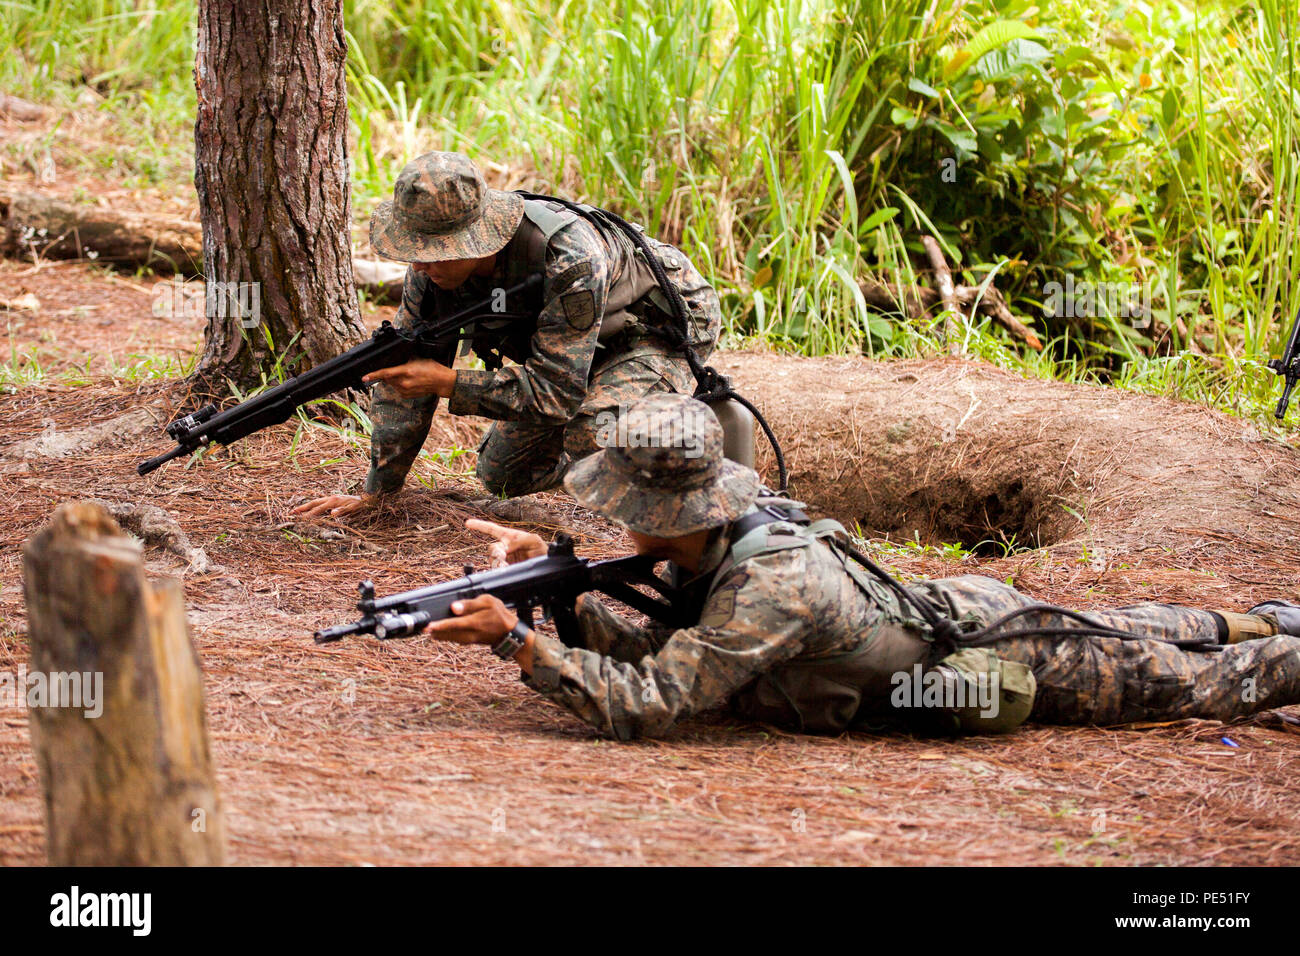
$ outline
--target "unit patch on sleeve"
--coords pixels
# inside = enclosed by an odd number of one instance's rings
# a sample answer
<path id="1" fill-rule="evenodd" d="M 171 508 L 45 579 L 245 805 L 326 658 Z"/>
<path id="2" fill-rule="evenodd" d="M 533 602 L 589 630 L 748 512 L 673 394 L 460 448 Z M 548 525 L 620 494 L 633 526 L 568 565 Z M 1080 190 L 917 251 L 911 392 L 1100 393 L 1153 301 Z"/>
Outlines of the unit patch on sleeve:
<path id="1" fill-rule="evenodd" d="M 582 290 L 564 294 L 561 298 L 562 307 L 569 325 L 576 330 L 585 331 L 591 328 L 596 318 L 595 294 L 590 290 Z"/>
<path id="2" fill-rule="evenodd" d="M 716 627 L 722 626 L 729 622 L 734 616 L 737 592 L 739 588 L 736 584 L 720 589 L 711 596 L 698 623 L 703 626 Z"/>
<path id="3" fill-rule="evenodd" d="M 562 293 L 581 279 L 591 276 L 593 272 L 593 267 L 590 260 L 585 259 L 576 263 L 556 276 L 551 281 L 550 287 L 553 293 Z"/>

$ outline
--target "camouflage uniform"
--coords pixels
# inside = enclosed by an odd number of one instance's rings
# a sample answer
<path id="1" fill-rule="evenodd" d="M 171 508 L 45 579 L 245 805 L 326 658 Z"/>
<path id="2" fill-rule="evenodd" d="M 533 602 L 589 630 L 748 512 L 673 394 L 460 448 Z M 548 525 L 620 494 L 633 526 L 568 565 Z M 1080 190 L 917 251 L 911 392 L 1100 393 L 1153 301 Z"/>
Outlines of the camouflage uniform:
<path id="1" fill-rule="evenodd" d="M 397 324 L 408 327 L 421 318 L 452 314 L 542 271 L 546 277 L 540 292 L 505 304 L 505 315 L 487 312 L 473 323 L 473 348 L 492 365 L 504 357 L 518 364 L 486 370 L 459 370 L 448 406 L 451 413 L 496 419 L 478 448 L 477 476 L 493 494 L 520 495 L 556 485 L 571 462 L 599 450 L 596 435 L 601 417 L 656 391 L 692 393 L 695 382 L 685 359 L 654 331 L 672 323 L 669 304 L 640 252 L 622 231 L 593 223 L 556 204 L 513 197 L 522 203 L 516 228 L 498 253 L 492 276 L 474 276 L 453 292 L 442 291 L 426 275 L 408 269 Z M 374 388 L 371 467 L 364 490 L 384 494 L 401 486 L 428 433 L 438 397 L 403 398 L 386 385 Z M 712 352 L 720 332 L 722 314 L 716 293 L 680 251 L 650 239 L 664 269 L 686 302 L 691 346 L 702 362 Z M 427 192 L 434 193 L 450 167 L 461 169 L 468 161 L 456 154 L 431 154 L 411 164 L 408 188 L 425 182 Z M 418 256 L 429 251 L 400 246 L 407 233 L 376 212 L 378 246 L 392 242 L 385 254 Z M 442 256 L 453 259 L 459 250 L 444 247 Z"/>
<path id="2" fill-rule="evenodd" d="M 661 735 L 684 717 L 728 702 L 741 715 L 812 732 L 837 732 L 852 726 L 899 722 L 918 729 L 957 730 L 951 711 L 898 707 L 892 696 L 900 674 L 941 664 L 925 623 L 886 586 L 862 572 L 833 542 L 840 536 L 832 524 L 812 533 L 785 522 L 767 523 L 732 541 L 732 530 L 758 488 L 734 462 L 717 462 L 721 434 L 710 434 L 701 459 L 715 461 L 714 471 L 662 448 L 611 448 L 574 466 L 565 483 L 578 500 L 644 534 L 670 537 L 709 527 L 715 529 L 693 583 L 705 593 L 698 625 L 674 631 L 633 626 L 587 595 L 578 609 L 584 647 L 574 648 L 537 634 L 528 685 L 560 703 L 591 725 L 617 739 Z M 1300 701 L 1300 637 L 1273 636 L 1208 651 L 1180 649 L 1159 639 L 1217 641 L 1221 622 L 1210 612 L 1157 604 L 1145 604 L 1089 616 L 1151 639 L 1011 637 L 996 643 L 990 666 L 1008 677 L 1018 668 L 1029 684 L 1023 716 L 1046 722 L 1103 724 L 1194 716 L 1226 719 Z M 1033 601 L 1003 583 L 979 575 L 916 583 L 910 591 L 965 626 L 981 625 Z M 678 415 L 682 401 L 653 395 L 632 412 L 652 416 Z M 1079 625 L 1045 610 L 1009 627 Z M 1276 622 L 1258 618 L 1262 634 L 1275 630 Z"/>

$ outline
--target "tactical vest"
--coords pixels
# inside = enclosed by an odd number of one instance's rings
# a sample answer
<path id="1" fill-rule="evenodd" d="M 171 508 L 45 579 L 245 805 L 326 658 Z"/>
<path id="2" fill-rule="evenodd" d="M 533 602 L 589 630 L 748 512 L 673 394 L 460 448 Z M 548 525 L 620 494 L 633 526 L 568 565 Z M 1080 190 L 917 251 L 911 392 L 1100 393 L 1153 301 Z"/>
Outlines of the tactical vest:
<path id="1" fill-rule="evenodd" d="M 610 255 L 611 275 L 597 339 L 603 344 L 647 319 L 656 324 L 670 322 L 671 308 L 644 257 L 621 232 L 587 220 L 603 241 Z M 489 368 L 500 367 L 497 352 L 521 363 L 529 354 L 528 344 L 535 329 L 537 317 L 544 303 L 540 291 L 532 301 L 508 312 L 487 312 L 473 318 L 475 335 L 465 343 L 482 357 Z M 522 251 L 528 274 L 545 274 L 547 249 L 551 239 L 558 231 L 580 217 L 560 204 L 530 199 L 524 202 L 524 217 L 514 241 Z M 682 254 L 670 246 L 651 240 L 670 279 L 686 265 Z"/>
<path id="2" fill-rule="evenodd" d="M 873 623 L 866 626 L 853 647 L 843 652 L 797 658 L 759 676 L 732 699 L 736 710 L 748 718 L 797 728 L 809 733 L 835 733 L 874 719 L 893 723 L 900 718 L 919 728 L 937 732 L 992 733 L 1013 729 L 1027 718 L 1034 694 L 1033 675 L 1024 665 L 1003 661 L 987 650 L 965 649 L 936 661 L 926 624 L 888 587 L 836 546 L 837 538 L 848 534 L 839 522 L 829 519 L 805 524 L 776 519 L 742 531 L 713 577 L 710 593 L 734 564 L 791 548 L 808 548 L 824 542 L 860 590 L 882 611 Z M 913 710 L 902 716 L 892 702 L 901 675 L 911 674 L 918 665 L 924 670 L 937 667 L 945 679 L 967 681 L 970 688 L 997 672 L 1001 696 L 997 713 L 989 717 L 970 707 L 948 710 Z M 789 500 L 765 497 L 758 500 L 759 510 L 798 506 Z"/>

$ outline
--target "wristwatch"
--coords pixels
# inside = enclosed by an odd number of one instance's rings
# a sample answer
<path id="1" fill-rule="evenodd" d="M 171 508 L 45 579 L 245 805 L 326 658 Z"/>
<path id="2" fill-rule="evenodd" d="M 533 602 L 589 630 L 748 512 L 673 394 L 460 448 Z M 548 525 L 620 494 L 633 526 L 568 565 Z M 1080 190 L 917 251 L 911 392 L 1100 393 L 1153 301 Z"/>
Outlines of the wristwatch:
<path id="1" fill-rule="evenodd" d="M 531 632 L 521 619 L 498 643 L 492 646 L 492 653 L 504 660 L 512 660 L 525 645 L 527 635 Z"/>

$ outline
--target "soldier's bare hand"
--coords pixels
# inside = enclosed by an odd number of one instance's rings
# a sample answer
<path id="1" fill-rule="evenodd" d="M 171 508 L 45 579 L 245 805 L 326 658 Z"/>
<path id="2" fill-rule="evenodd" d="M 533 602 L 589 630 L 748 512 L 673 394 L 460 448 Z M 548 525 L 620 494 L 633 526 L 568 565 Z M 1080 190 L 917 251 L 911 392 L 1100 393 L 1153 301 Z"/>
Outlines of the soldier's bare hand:
<path id="1" fill-rule="evenodd" d="M 518 614 L 508 609 L 495 595 L 485 594 L 475 598 L 453 602 L 451 609 L 454 616 L 429 624 L 423 633 L 440 640 L 463 644 L 495 644 L 518 624 Z"/>
<path id="2" fill-rule="evenodd" d="M 471 518 L 466 520 L 465 524 L 468 529 L 490 535 L 496 539 L 489 547 L 489 567 L 500 568 L 510 564 L 546 555 L 548 547 L 541 537 L 535 534 L 505 527 L 489 521 Z"/>
<path id="3" fill-rule="evenodd" d="M 454 369 L 430 359 L 417 359 L 400 365 L 374 371 L 363 377 L 362 381 L 368 384 L 382 382 L 391 387 L 402 397 L 438 396 L 450 399 L 457 375 Z"/>
<path id="4" fill-rule="evenodd" d="M 369 510 L 378 504 L 378 496 L 367 494 L 362 496 L 346 495 L 330 495 L 307 502 L 292 509 L 292 513 L 308 518 L 314 518 L 326 515 L 337 518 Z"/>

